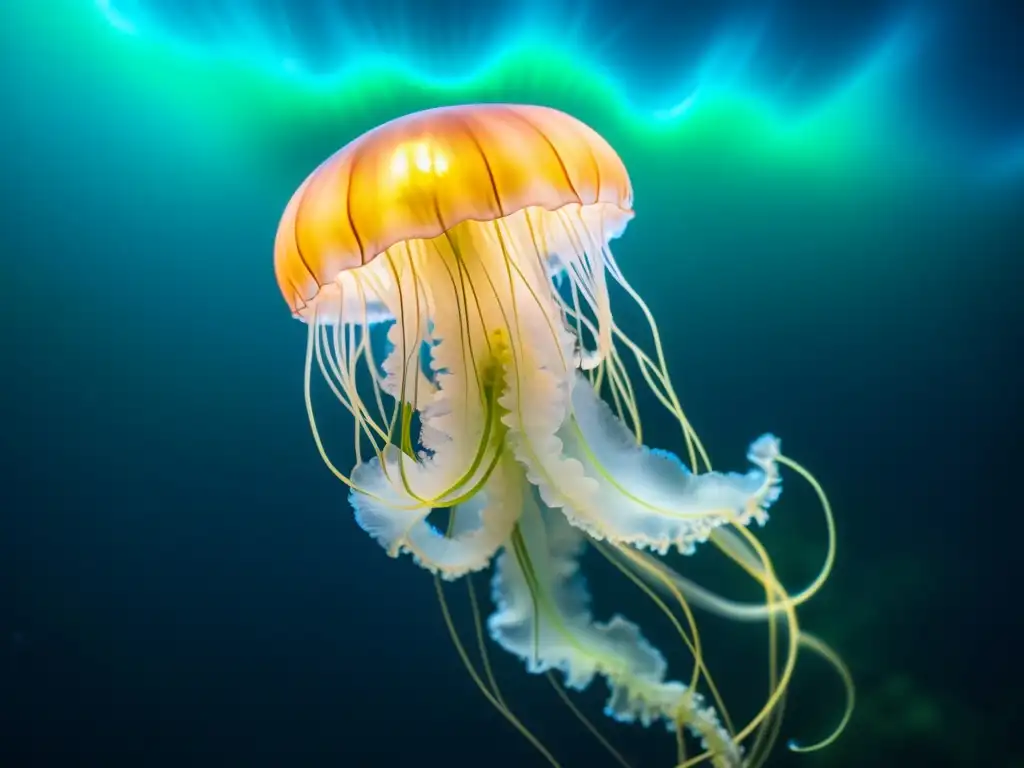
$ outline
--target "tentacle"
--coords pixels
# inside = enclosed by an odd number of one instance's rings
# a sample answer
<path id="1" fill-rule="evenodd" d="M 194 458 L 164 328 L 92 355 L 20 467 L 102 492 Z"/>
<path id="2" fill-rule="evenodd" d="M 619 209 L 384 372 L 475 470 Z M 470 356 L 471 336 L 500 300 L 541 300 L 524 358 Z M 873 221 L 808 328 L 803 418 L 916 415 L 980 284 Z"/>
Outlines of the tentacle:
<path id="1" fill-rule="evenodd" d="M 498 559 L 492 589 L 497 608 L 487 624 L 494 640 L 526 661 L 529 671 L 539 674 L 555 668 L 564 674 L 568 688 L 583 689 L 599 674 L 607 678 L 611 691 L 605 713 L 619 721 L 638 721 L 646 726 L 659 719 L 671 731 L 680 722 L 690 729 L 713 754 L 712 764 L 720 768 L 742 765 L 741 752 L 722 727 L 713 708 L 706 705 L 701 695 L 678 682 L 666 680 L 667 665 L 663 656 L 647 642 L 636 625 L 619 615 L 604 623 L 595 622 L 589 609 L 590 597 L 576 562 L 585 539 L 579 530 L 569 526 L 561 514 L 539 505 L 532 494 L 524 494 L 524 509 L 511 545 Z"/>

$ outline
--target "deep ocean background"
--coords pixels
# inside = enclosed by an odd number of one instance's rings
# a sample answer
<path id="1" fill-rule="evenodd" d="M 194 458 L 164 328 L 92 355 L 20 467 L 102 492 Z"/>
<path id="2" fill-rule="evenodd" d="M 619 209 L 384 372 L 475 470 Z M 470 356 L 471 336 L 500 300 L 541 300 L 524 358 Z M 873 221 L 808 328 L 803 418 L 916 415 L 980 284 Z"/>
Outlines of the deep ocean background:
<path id="1" fill-rule="evenodd" d="M 301 393 L 304 327 L 290 319 L 272 278 L 272 239 L 290 193 L 321 159 L 371 126 L 418 108 L 471 100 L 531 101 L 569 110 L 606 135 L 633 173 L 637 215 L 615 253 L 659 319 L 679 392 L 719 467 L 742 469 L 746 443 L 768 429 L 826 485 L 838 518 L 841 551 L 832 582 L 802 614 L 806 626 L 841 651 L 858 683 L 858 710 L 844 738 L 825 752 L 798 758 L 780 747 L 769 766 L 1023 766 L 1020 567 L 1021 354 L 1024 349 L 1024 54 L 1020 13 L 998 3 L 738 3 L 524 4 L 277 2 L 93 2 L 9 0 L 0 10 L 0 172 L 3 300 L 0 304 L 0 766 L 54 766 L 531 766 L 544 764 L 480 697 L 452 649 L 427 575 L 405 559 L 392 562 L 353 522 L 344 490 L 323 467 L 309 436 Z M 497 648 L 491 656 L 513 706 L 567 766 L 611 764 L 547 687 Z M 793 478 L 764 535 L 794 589 L 813 575 L 825 546 L 812 495 Z M 710 624 L 709 662 L 740 707 L 762 695 L 765 675 L 758 628 Z M 841 687 L 826 666 L 809 657 L 800 667 L 782 736 L 809 741 L 826 731 L 841 711 Z M 669 765 L 672 738 L 603 721 L 600 688 L 580 700 L 637 766 Z M 597 609 L 658 621 L 633 589 L 596 569 Z M 450 592 L 463 627 L 468 617 L 463 587 Z M 649 439 L 678 450 L 673 432 Z"/>

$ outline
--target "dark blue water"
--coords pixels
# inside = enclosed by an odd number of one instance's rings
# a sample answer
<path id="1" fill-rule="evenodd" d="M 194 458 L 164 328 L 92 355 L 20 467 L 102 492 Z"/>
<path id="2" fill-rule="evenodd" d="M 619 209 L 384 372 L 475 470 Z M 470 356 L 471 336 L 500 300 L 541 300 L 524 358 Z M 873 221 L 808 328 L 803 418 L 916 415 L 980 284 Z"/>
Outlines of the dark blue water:
<path id="1" fill-rule="evenodd" d="M 825 752 L 800 758 L 779 747 L 768 766 L 1024 766 L 1014 723 L 1019 721 L 1018 471 L 1024 271 L 1024 46 L 1019 45 L 1020 15 L 1007 4 L 749 3 L 567 7 L 355 4 L 343 7 L 349 28 L 318 23 L 331 2 L 137 2 L 61 4 L 59 21 L 24 1 L 3 9 L 2 250 L 0 550 L 0 765 L 211 765 L 266 766 L 543 766 L 537 754 L 483 701 L 451 646 L 428 575 L 405 559 L 390 561 L 353 521 L 344 489 L 323 469 L 309 436 L 302 398 L 303 327 L 289 318 L 272 277 L 272 240 L 284 202 L 316 162 L 369 126 L 428 103 L 503 93 L 578 110 L 613 141 L 633 172 L 639 215 L 617 253 L 660 322 L 685 404 L 721 466 L 740 469 L 747 440 L 774 429 L 829 489 L 838 519 L 841 555 L 828 589 L 803 614 L 806 626 L 838 648 L 858 681 L 858 710 L 845 736 Z M 693 133 L 663 134 L 655 115 L 703 86 L 748 96 L 788 126 L 880 61 L 883 74 L 831 129 L 812 122 L 803 143 L 776 144 L 756 112 L 711 112 Z M 495 647 L 490 655 L 515 709 L 567 766 L 612 764 L 540 679 Z M 473 75 L 485 60 L 530 30 L 610 77 L 621 103 L 554 87 L 566 71 Z M 791 480 L 792 514 L 776 516 L 764 533 L 794 589 L 813 573 L 824 548 L 811 494 Z M 711 661 L 742 710 L 765 688 L 763 634 L 710 621 Z M 842 689 L 824 663 L 802 658 L 781 734 L 809 741 L 828 731 L 841 709 Z M 636 767 L 671 764 L 671 737 L 604 722 L 600 687 L 579 700 Z M 308 84 L 384 51 L 417 76 L 377 90 L 358 79 L 310 96 Z M 593 579 L 600 611 L 631 610 L 655 624 L 658 616 L 595 560 Z M 464 585 L 450 589 L 458 625 L 472 631 Z M 848 150 L 852 124 L 873 137 L 869 149 Z M 673 432 L 651 440 L 678 449 Z"/>

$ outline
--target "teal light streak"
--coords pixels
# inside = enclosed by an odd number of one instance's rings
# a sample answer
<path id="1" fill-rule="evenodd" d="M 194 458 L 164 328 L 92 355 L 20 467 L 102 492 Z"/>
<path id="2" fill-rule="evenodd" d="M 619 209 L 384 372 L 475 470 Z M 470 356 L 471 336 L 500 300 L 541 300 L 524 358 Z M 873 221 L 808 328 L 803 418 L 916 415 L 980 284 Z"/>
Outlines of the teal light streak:
<path id="1" fill-rule="evenodd" d="M 283 28 L 278 39 L 269 39 L 266 26 L 245 15 L 234 19 L 236 43 L 206 46 L 169 34 L 138 12 L 138 20 L 123 10 L 124 0 L 115 7 L 115 0 L 94 0 L 97 8 L 110 27 L 145 40 L 147 45 L 201 62 L 211 68 L 225 67 L 260 74 L 300 96 L 345 91 L 362 82 L 387 79 L 404 81 L 414 88 L 448 92 L 471 90 L 485 83 L 514 60 L 518 63 L 531 56 L 549 61 L 548 74 L 555 73 L 564 59 L 575 73 L 585 73 L 591 89 L 610 90 L 634 119 L 670 123 L 690 116 L 701 92 L 703 102 L 712 94 L 763 102 L 770 111 L 771 96 L 745 85 L 751 62 L 764 40 L 764 21 L 738 23 L 735 28 L 713 36 L 699 60 L 680 74 L 677 95 L 657 94 L 652 101 L 662 104 L 654 109 L 632 85 L 626 72 L 613 72 L 600 62 L 607 40 L 579 40 L 582 21 L 547 5 L 535 12 L 528 4 L 509 28 L 504 42 L 456 71 L 443 74 L 419 61 L 418 51 L 386 52 L 373 27 L 335 16 L 331 34 L 337 36 L 343 50 L 356 41 L 361 52 L 325 73 L 313 73 L 298 56 L 281 52 L 288 47 L 289 32 Z M 848 81 L 870 80 L 884 91 L 886 76 L 896 74 L 898 59 L 905 60 L 912 47 L 905 25 L 874 49 L 868 51 L 861 63 L 851 68 Z M 833 100 L 834 94 L 823 94 L 818 101 L 823 104 Z M 896 48 L 902 49 L 902 56 L 892 55 Z"/>
<path id="2" fill-rule="evenodd" d="M 135 24 L 113 7 L 113 0 L 95 0 L 97 7 L 103 16 L 113 29 L 125 34 L 132 35 L 137 34 L 138 30 Z"/>
<path id="3" fill-rule="evenodd" d="M 794 107 L 787 97 L 788 82 L 755 86 L 751 71 L 754 52 L 765 43 L 765 26 L 748 21 L 713 35 L 705 51 L 678 72 L 678 86 L 657 94 L 636 92 L 628 69 L 599 64 L 607 39 L 584 45 L 573 42 L 583 23 L 568 19 L 560 36 L 524 22 L 505 41 L 444 74 L 416 64 L 416 52 L 377 52 L 352 58 L 330 74 L 312 75 L 303 60 L 240 26 L 238 40 L 263 40 L 250 50 L 241 44 L 226 48 L 202 47 L 129 15 L 123 0 L 51 0 L 51 4 L 15 4 L 13 29 L 20 47 L 40 62 L 61 60 L 65 71 L 106 80 L 111 88 L 131 89 L 147 101 L 157 100 L 237 145 L 268 148 L 279 155 L 282 147 L 313 138 L 330 148 L 386 119 L 429 106 L 476 101 L 517 101 L 541 103 L 564 109 L 595 125 L 635 163 L 651 152 L 690 174 L 695 172 L 745 174 L 782 174 L 784 178 L 813 177 L 837 182 L 843 178 L 935 178 L 937 173 L 971 175 L 981 163 L 963 142 L 940 140 L 941 125 L 918 112 L 913 98 L 915 55 L 929 29 L 915 17 L 891 26 L 887 35 L 869 45 L 864 56 L 828 89 Z"/>

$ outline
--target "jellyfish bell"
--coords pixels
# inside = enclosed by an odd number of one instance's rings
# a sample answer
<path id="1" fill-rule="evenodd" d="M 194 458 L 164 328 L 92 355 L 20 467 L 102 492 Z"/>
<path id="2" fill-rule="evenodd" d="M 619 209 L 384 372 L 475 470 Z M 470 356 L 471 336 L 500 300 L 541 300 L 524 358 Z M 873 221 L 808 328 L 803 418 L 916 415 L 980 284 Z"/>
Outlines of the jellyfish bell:
<path id="1" fill-rule="evenodd" d="M 633 190 L 623 161 L 600 135 L 580 121 L 554 109 L 525 105 L 479 104 L 429 110 L 394 120 L 357 138 L 318 167 L 295 192 L 283 213 L 275 245 L 275 274 L 288 307 L 308 328 L 304 398 L 320 457 L 348 487 L 357 522 L 393 556 L 406 553 L 442 579 L 453 580 L 494 565 L 492 595 L 497 609 L 488 622 L 491 637 L 535 672 L 559 670 L 569 687 L 582 688 L 597 674 L 607 678 L 611 693 L 606 710 L 615 719 L 689 730 L 707 747 L 716 766 L 749 764 L 740 743 L 769 725 L 790 673 L 799 635 L 791 596 L 777 583 L 764 551 L 745 526 L 766 521 L 766 510 L 780 495 L 779 442 L 769 434 L 752 443 L 746 474 L 713 472 L 671 385 L 652 313 L 626 279 L 609 248 L 633 216 Z M 669 680 L 664 656 L 645 640 L 639 626 L 618 615 L 605 624 L 594 620 L 577 558 L 588 543 L 684 602 L 692 585 L 654 557 L 675 549 L 685 554 L 709 537 L 767 589 L 766 617 L 784 615 L 792 638 L 787 664 L 763 711 L 737 730 L 695 690 L 707 677 L 697 644 L 690 684 Z M 314 367 L 355 420 L 354 469 L 348 475 L 329 458 L 320 437 L 309 387 Z M 644 446 L 637 392 L 641 379 L 681 429 L 690 462 Z M 638 304 L 648 323 L 656 349 L 649 354 L 616 323 L 611 306 L 612 283 Z M 743 612 L 701 592 L 702 605 L 727 615 Z M 493 686 L 484 694 L 526 735 Z M 427 520 L 437 507 L 450 511 L 444 531 Z M 386 333 L 386 351 L 381 355 L 372 338 Z"/>
<path id="2" fill-rule="evenodd" d="M 429 460 L 383 447 L 377 455 L 392 502 L 396 493 L 409 497 L 403 506 L 445 505 L 495 474 L 499 454 L 508 453 L 508 441 L 494 438 L 511 430 L 523 431 L 525 420 L 502 410 L 516 399 L 526 408 L 534 395 L 553 403 L 532 379 L 546 370 L 554 386 L 567 394 L 573 387 L 576 367 L 595 368 L 611 347 L 612 326 L 601 250 L 632 218 L 632 192 L 625 166 L 604 139 L 583 123 L 550 108 L 509 105 L 477 105 L 430 110 L 390 122 L 356 139 L 316 169 L 291 198 L 278 231 L 274 263 L 279 284 L 293 315 L 309 324 L 315 358 L 326 356 L 342 398 L 365 424 L 367 437 L 381 437 L 400 421 L 379 413 L 376 419 L 362 405 L 351 370 L 372 353 L 371 345 L 358 346 L 377 322 L 392 321 L 388 337 L 392 351 L 383 363 L 383 377 L 370 365 L 373 385 L 420 414 L 423 427 L 419 436 L 404 435 L 389 443 L 426 448 Z M 552 276 L 567 275 L 579 300 L 597 317 L 596 349 L 587 350 L 564 322 L 566 303 L 553 287 Z M 409 547 L 415 536 L 381 527 L 366 509 L 360 519 L 392 550 Z M 318 327 L 334 326 L 334 344 L 322 345 Z M 563 396 L 551 423 L 560 420 L 569 403 Z M 429 349 L 426 369 L 419 365 L 421 347 Z M 362 482 L 369 483 L 369 470 L 359 467 Z M 489 564 L 490 552 L 474 565 Z M 509 386 L 492 386 L 497 377 Z"/>
<path id="3" fill-rule="evenodd" d="M 632 191 L 625 167 L 610 146 L 588 126 L 554 109 L 528 106 L 491 104 L 433 109 L 396 119 L 357 138 L 318 167 L 294 193 L 280 224 L 275 249 L 276 276 L 285 298 L 295 315 L 306 318 L 324 287 L 336 282 L 339 276 L 366 266 L 394 247 L 410 241 L 430 241 L 450 231 L 470 236 L 493 231 L 492 223 L 505 219 L 513 237 L 526 243 L 534 239 L 526 228 L 547 214 L 573 205 L 599 238 L 619 236 L 632 214 Z M 559 248 L 574 250 L 565 242 L 552 242 L 551 255 Z M 514 216 L 529 209 L 534 216 Z"/>

